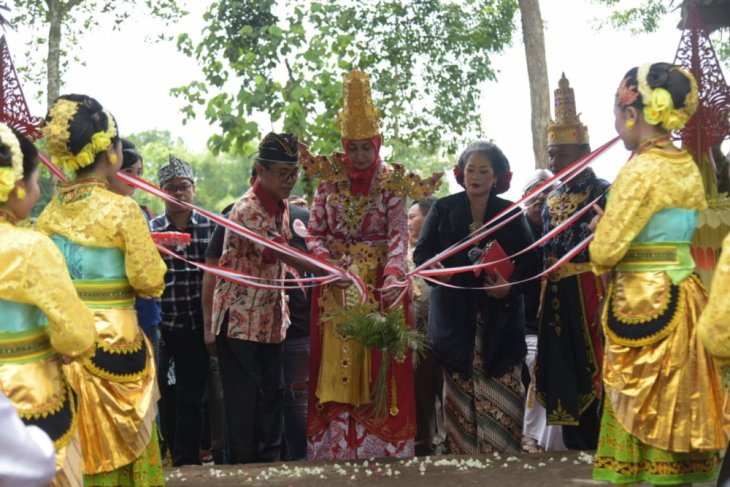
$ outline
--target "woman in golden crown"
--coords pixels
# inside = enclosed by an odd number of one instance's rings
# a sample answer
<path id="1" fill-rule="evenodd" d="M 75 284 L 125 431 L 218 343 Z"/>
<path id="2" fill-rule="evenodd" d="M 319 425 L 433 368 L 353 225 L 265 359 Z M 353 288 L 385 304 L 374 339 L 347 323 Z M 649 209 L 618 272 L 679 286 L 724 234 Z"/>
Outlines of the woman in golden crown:
<path id="1" fill-rule="evenodd" d="M 372 103 L 368 75 L 354 70 L 344 80 L 344 104 L 338 120 L 345 154 L 339 165 L 333 165 L 334 170 L 309 174 L 321 178 L 314 200 L 309 221 L 307 244 L 312 254 L 322 259 L 330 260 L 360 275 L 368 288 L 370 304 L 384 311 L 401 291 L 396 287 L 380 291 L 406 274 L 408 244 L 405 187 L 385 166 L 379 155 L 382 142 L 379 126 L 379 113 Z M 345 306 L 345 284 L 335 283 L 316 290 L 313 297 L 314 318 L 312 328 L 309 406 L 308 411 L 308 459 L 355 459 L 375 457 L 408 457 L 414 455 L 415 417 L 412 361 L 410 353 L 388 358 L 387 387 L 387 411 L 383 415 L 377 413 L 371 385 L 381 370 L 383 356 L 380 350 L 365 347 L 338 331 L 334 320 L 327 318 L 331 313 Z M 423 197 L 435 188 L 435 183 L 425 183 Z"/>
<path id="2" fill-rule="evenodd" d="M 0 325 L 0 388 L 8 397 L 26 424 L 38 426 L 50 436 L 56 449 L 56 476 L 52 485 L 82 486 L 82 461 L 76 428 L 77 410 L 73 394 L 61 371 L 61 356 L 66 361 L 80 361 L 94 351 L 93 317 L 76 293 L 61 255 L 49 238 L 38 232 L 17 226 L 18 221 L 28 218 L 40 195 L 38 183 L 38 151 L 30 140 L 0 122 L 0 315 L 3 319 Z"/>
<path id="3" fill-rule="evenodd" d="M 706 209 L 705 193 L 699 171 L 689 152 L 673 145 L 670 131 L 682 128 L 698 107 L 697 85 L 693 76 L 680 67 L 665 63 L 654 63 L 631 69 L 624 77 L 616 95 L 614 111 L 616 129 L 626 148 L 638 154 L 618 174 L 590 248 L 591 260 L 595 273 L 602 276 L 608 285 L 602 317 L 606 340 L 604 370 L 605 400 L 593 477 L 597 479 L 621 484 L 643 482 L 666 485 L 688 485 L 693 482 L 708 482 L 717 475 L 718 453 L 728 443 L 724 428 L 728 423 L 723 414 L 723 393 L 717 366 L 698 340 L 697 321 L 708 297 L 694 271 L 695 266 L 689 248 L 700 210 Z"/>
<path id="4" fill-rule="evenodd" d="M 143 297 L 159 297 L 163 290 L 166 268 L 153 243 L 144 217 L 132 199 L 110 192 L 108 180 L 115 176 L 122 163 L 122 147 L 115 119 L 93 98 L 83 95 L 63 95 L 50 106 L 44 133 L 53 162 L 75 174 L 75 178 L 60 185 L 58 193 L 38 218 L 38 228 L 50 236 L 65 258 L 76 291 L 94 316 L 97 343 L 94 355 L 67 367 L 67 376 L 78 394 L 79 408 L 79 432 L 84 462 L 85 485 L 165 485 L 155 426 L 157 391 L 155 366 L 152 347 L 138 325 L 134 307 L 136 295 Z"/>

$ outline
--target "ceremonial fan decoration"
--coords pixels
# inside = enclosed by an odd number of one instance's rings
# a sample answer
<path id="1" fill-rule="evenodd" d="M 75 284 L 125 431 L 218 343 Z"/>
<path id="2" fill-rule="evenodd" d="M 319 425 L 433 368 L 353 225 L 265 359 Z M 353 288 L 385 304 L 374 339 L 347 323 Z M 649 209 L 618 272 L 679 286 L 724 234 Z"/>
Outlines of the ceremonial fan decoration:
<path id="1" fill-rule="evenodd" d="M 691 251 L 696 264 L 696 270 L 706 286 L 710 287 L 716 263 L 720 253 L 724 236 L 730 231 L 730 200 L 727 194 L 718 194 L 714 160 L 713 162 L 711 149 L 730 136 L 730 89 L 724 77 L 720 64 L 699 13 L 696 2 L 692 2 L 687 13 L 687 20 L 675 58 L 675 63 L 680 64 L 694 75 L 697 81 L 699 90 L 699 105 L 696 113 L 679 133 L 684 148 L 690 151 L 699 165 L 705 187 L 709 208 L 700 213 L 697 230 L 693 237 Z"/>
<path id="2" fill-rule="evenodd" d="M 398 412 L 395 405 L 388 411 L 388 393 L 387 386 L 391 360 L 401 363 L 407 358 L 407 350 L 411 350 L 416 363 L 424 356 L 429 347 L 428 338 L 422 332 L 408 328 L 405 321 L 402 307 L 391 308 L 385 311 L 381 311 L 368 304 L 360 304 L 359 292 L 351 286 L 346 292 L 345 306 L 325 316 L 325 320 L 332 320 L 337 323 L 336 328 L 339 333 L 367 347 L 381 351 L 381 366 L 373 386 L 376 417 L 381 420 L 385 418 L 387 411 L 394 417 Z"/>
<path id="3" fill-rule="evenodd" d="M 380 175 L 377 184 L 377 190 L 390 190 L 402 197 L 414 200 L 420 200 L 429 196 L 438 190 L 442 182 L 443 172 L 433 173 L 429 178 L 423 178 L 412 172 L 407 172 L 402 165 L 391 163 L 392 169 Z M 349 186 L 349 178 L 348 169 L 344 159 L 344 154 L 340 152 L 333 152 L 330 156 L 322 155 L 312 155 L 306 145 L 300 143 L 300 162 L 305 173 L 312 179 L 320 179 L 339 184 Z"/>
<path id="4" fill-rule="evenodd" d="M 152 239 L 156 244 L 180 251 L 181 251 L 191 243 L 191 235 L 184 232 L 151 232 Z"/>
<path id="5" fill-rule="evenodd" d="M 0 80 L 0 120 L 14 128 L 34 141 L 42 137 L 40 128 L 45 121 L 40 117 L 35 117 L 30 114 L 17 73 L 14 67 L 5 36 L 1 36 L 0 41 L 0 68 L 2 72 Z"/>

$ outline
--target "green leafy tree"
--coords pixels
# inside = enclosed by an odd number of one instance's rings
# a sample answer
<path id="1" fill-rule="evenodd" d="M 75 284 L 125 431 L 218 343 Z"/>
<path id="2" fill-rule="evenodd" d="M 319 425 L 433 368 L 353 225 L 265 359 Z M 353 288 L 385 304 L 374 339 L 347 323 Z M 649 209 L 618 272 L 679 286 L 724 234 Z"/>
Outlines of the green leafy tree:
<path id="1" fill-rule="evenodd" d="M 83 62 L 78 53 L 83 51 L 77 48 L 84 34 L 100 27 L 100 18 L 105 18 L 105 22 L 111 22 L 110 28 L 117 30 L 132 16 L 132 12 L 161 19 L 168 25 L 180 18 L 185 13 L 178 4 L 177 0 L 145 0 L 141 2 L 133 0 L 16 0 L 14 6 L 16 13 L 11 20 L 12 24 L 25 26 L 35 32 L 47 32 L 47 35 L 35 35 L 29 43 L 26 55 L 27 62 L 18 70 L 29 80 L 40 85 L 45 81 L 47 106 L 59 96 L 63 74 L 70 62 Z M 33 63 L 34 53 L 42 51 L 44 47 L 48 48 L 44 67 Z M 166 34 L 159 34 L 158 39 L 164 39 Z"/>
<path id="2" fill-rule="evenodd" d="M 207 24 L 199 43 L 185 33 L 178 38 L 179 50 L 199 60 L 204 78 L 174 89 L 173 93 L 187 102 L 183 112 L 191 119 L 202 106 L 206 118 L 220 127 L 220 133 L 208 141 L 213 153 L 230 150 L 241 155 L 247 142 L 258 139 L 263 131 L 273 127 L 299 134 L 317 152 L 329 152 L 341 147 L 335 119 L 342 100 L 342 75 L 355 67 L 370 73 L 374 99 L 382 114 L 384 142 L 413 147 L 432 155 L 445 150 L 452 151 L 466 139 L 481 135 L 481 121 L 477 110 L 481 84 L 496 77 L 489 58 L 511 42 L 517 0 L 470 0 L 462 3 L 440 0 L 397 1 L 383 0 L 363 0 L 359 2 L 247 0 L 219 0 L 211 5 L 204 17 Z"/>
<path id="3" fill-rule="evenodd" d="M 678 24 L 685 18 L 692 0 L 643 0 L 638 6 L 636 1 L 624 0 L 592 0 L 596 3 L 611 7 L 612 11 L 609 17 L 600 21 L 600 27 L 608 26 L 622 30 L 626 30 L 633 34 L 650 33 L 657 30 L 662 19 L 669 15 L 676 19 Z M 714 26 L 714 30 L 710 36 L 719 59 L 724 62 L 726 66 L 730 67 L 730 26 L 728 22 L 730 18 L 727 14 L 728 6 L 719 0 L 712 5 L 706 5 L 714 2 L 700 2 L 699 8 L 712 9 L 714 11 L 708 11 L 710 15 L 714 12 L 720 13 L 724 11 L 724 17 L 725 25 L 720 27 Z"/>
<path id="4" fill-rule="evenodd" d="M 157 185 L 157 170 L 169 162 L 169 155 L 172 154 L 191 164 L 196 178 L 196 193 L 195 204 L 212 211 L 219 212 L 226 206 L 236 200 L 248 189 L 252 161 L 240 156 L 221 153 L 214 155 L 207 151 L 201 154 L 191 152 L 180 139 L 173 139 L 169 131 L 151 130 L 129 135 L 128 139 L 136 145 L 144 160 L 144 171 L 143 178 Z M 164 211 L 164 202 L 158 198 L 138 190 L 134 197 L 140 204 L 149 207 L 156 216 Z M 250 153 L 254 149 L 250 144 L 247 148 Z"/>

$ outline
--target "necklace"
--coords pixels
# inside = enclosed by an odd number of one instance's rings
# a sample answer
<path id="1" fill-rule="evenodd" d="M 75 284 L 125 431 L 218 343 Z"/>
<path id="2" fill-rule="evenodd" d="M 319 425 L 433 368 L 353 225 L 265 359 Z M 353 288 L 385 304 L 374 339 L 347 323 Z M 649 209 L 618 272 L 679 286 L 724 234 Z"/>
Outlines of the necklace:
<path id="1" fill-rule="evenodd" d="M 654 147 L 660 148 L 665 149 L 663 148 L 673 147 L 671 134 L 660 134 L 644 139 L 639 145 L 636 152 L 637 154 L 641 154 L 649 150 Z"/>
<path id="2" fill-rule="evenodd" d="M 0 207 L 0 222 L 10 223 L 12 225 L 16 225 L 18 221 L 14 213 L 8 208 Z"/>

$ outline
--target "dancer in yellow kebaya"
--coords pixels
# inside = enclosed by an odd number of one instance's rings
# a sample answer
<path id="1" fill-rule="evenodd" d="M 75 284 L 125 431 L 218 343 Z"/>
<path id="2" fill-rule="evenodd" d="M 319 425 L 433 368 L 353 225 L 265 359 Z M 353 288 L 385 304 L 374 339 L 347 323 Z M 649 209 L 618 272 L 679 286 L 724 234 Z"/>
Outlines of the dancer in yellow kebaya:
<path id="1" fill-rule="evenodd" d="M 637 154 L 619 173 L 611 191 L 605 213 L 599 223 L 590 250 L 594 271 L 609 283 L 602 319 L 606 340 L 604 369 L 605 401 L 593 478 L 621 484 L 645 481 L 666 486 L 710 481 L 717 475 L 718 453 L 726 444 L 722 406 L 723 396 L 717 365 L 698 341 L 696 324 L 708 296 L 694 272 L 695 265 L 688 248 L 696 226 L 698 210 L 706 208 L 705 195 L 699 171 L 690 154 L 672 144 L 670 131 L 682 128 L 698 106 L 697 84 L 691 74 L 679 67 L 663 62 L 631 69 L 625 76 L 617 92 L 614 112 L 617 130 L 626 147 Z"/>
<path id="2" fill-rule="evenodd" d="M 108 191 L 108 180 L 116 174 L 122 162 L 121 143 L 114 118 L 95 99 L 82 95 L 65 95 L 56 100 L 50 109 L 44 131 L 48 148 L 55 162 L 66 169 L 75 171 L 75 179 L 61 184 L 58 193 L 39 217 L 38 227 L 52 238 L 66 259 L 68 268 L 80 297 L 93 312 L 98 343 L 95 355 L 81 363 L 70 364 L 66 372 L 79 397 L 79 431 L 83 453 L 85 485 L 163 485 L 164 481 L 155 425 L 157 392 L 155 365 L 152 348 L 138 325 L 134 307 L 134 296 L 157 297 L 162 293 L 166 268 L 153 243 L 144 217 L 134 200 Z"/>
<path id="3" fill-rule="evenodd" d="M 0 324 L 0 388 L 8 397 L 26 424 L 38 426 L 50 436 L 55 445 L 57 473 L 53 485 L 82 485 L 80 446 L 76 430 L 76 404 L 70 388 L 63 376 L 60 354 L 68 361 L 79 359 L 94 352 L 93 316 L 78 298 L 60 252 L 44 234 L 16 226 L 17 221 L 28 218 L 40 195 L 38 183 L 38 153 L 32 142 L 0 122 L 0 314 L 3 318 Z"/>

